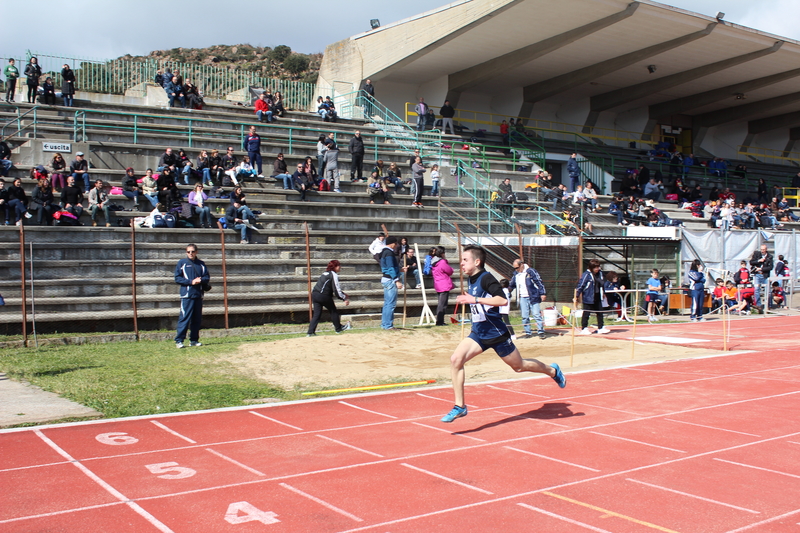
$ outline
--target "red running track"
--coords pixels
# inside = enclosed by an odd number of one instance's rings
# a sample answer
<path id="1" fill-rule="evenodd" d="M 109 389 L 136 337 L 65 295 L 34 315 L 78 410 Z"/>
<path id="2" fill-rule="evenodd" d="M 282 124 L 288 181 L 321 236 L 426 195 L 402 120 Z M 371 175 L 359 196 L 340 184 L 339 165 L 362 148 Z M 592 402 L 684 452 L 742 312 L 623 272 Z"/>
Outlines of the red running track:
<path id="1" fill-rule="evenodd" d="M 382 533 L 458 531 L 619 532 L 800 532 L 800 361 L 790 339 L 799 319 L 747 320 L 771 338 L 783 337 L 783 348 L 579 373 L 568 373 L 568 388 L 561 390 L 549 379 L 540 377 L 467 385 L 468 416 L 446 425 L 438 420 L 452 405 L 452 391 L 445 387 L 343 397 L 275 405 L 0 431 L 0 532 L 20 532 L 330 532 L 363 531 Z M 685 335 L 685 328 L 660 326 L 658 335 Z M 782 334 L 774 333 L 772 321 L 781 321 Z"/>

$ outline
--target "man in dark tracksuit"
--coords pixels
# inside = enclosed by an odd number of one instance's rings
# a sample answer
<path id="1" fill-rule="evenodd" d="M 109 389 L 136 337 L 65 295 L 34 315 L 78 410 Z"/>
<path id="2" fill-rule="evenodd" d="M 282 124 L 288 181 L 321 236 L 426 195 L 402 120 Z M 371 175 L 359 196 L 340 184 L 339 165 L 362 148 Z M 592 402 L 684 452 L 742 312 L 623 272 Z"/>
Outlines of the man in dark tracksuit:
<path id="1" fill-rule="evenodd" d="M 190 346 L 201 346 L 199 339 L 199 332 L 201 327 L 204 287 L 209 287 L 210 277 L 204 262 L 197 257 L 197 245 L 189 244 L 186 249 L 187 257 L 182 259 L 177 263 L 174 274 L 175 282 L 180 285 L 181 303 L 180 312 L 175 340 L 177 348 L 183 348 L 187 330 L 190 330 Z"/>
<path id="2" fill-rule="evenodd" d="M 247 152 L 250 159 L 250 162 L 254 169 L 257 169 L 258 175 L 259 178 L 263 178 L 261 150 L 261 138 L 256 132 L 256 126 L 251 126 L 248 135 L 244 138 L 243 148 Z"/>
<path id="3" fill-rule="evenodd" d="M 365 150 L 364 144 L 359 130 L 357 130 L 349 143 L 349 151 L 351 155 L 351 181 L 362 180 L 362 169 Z"/>

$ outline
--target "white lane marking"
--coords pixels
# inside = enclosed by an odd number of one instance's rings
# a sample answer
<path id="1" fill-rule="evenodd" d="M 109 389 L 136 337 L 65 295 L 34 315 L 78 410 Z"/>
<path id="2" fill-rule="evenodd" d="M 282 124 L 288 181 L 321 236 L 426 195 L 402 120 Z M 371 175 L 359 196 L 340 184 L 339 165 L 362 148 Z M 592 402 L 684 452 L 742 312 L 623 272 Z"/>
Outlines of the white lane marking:
<path id="1" fill-rule="evenodd" d="M 339 401 L 338 403 L 357 409 L 363 411 L 374 414 L 392 419 L 398 419 L 398 417 L 386 414 L 371 410 L 358 406 L 352 404 L 344 401 Z"/>
<path id="2" fill-rule="evenodd" d="M 679 420 L 671 419 L 663 419 L 666 421 L 679 423 L 701 427 L 715 430 L 728 432 L 733 433 L 760 438 L 762 437 L 759 435 L 731 430 L 728 429 L 711 426 L 694 423 Z"/>
<path id="3" fill-rule="evenodd" d="M 800 479 L 800 475 L 792 474 L 788 473 L 756 466 L 727 460 L 719 458 L 714 458 L 714 460 L 743 467 L 758 470 L 777 474 L 789 477 Z"/>
<path id="4" fill-rule="evenodd" d="M 210 448 L 205 448 L 205 450 L 223 459 L 244 469 L 259 476 L 265 476 L 267 475 L 257 470 L 235 460 L 225 455 Z"/>
<path id="5" fill-rule="evenodd" d="M 257 412 L 253 411 L 248 412 L 254 415 L 268 420 L 278 424 L 283 425 L 288 427 L 299 431 L 303 431 L 303 429 L 267 416 Z"/>
<path id="6" fill-rule="evenodd" d="M 590 431 L 590 433 L 606 437 L 625 441 L 643 445 L 675 452 L 682 453 L 688 453 L 685 451 L 671 448 L 653 444 L 641 441 L 630 439 L 618 436 L 601 433 L 600 432 Z"/>
<path id="7" fill-rule="evenodd" d="M 450 482 L 463 487 L 483 493 L 488 495 L 492 495 L 493 493 L 487 490 L 482 489 L 456 480 L 421 468 L 411 465 L 407 463 L 400 463 L 401 465 L 413 470 L 423 473 L 430 476 Z"/>
<path id="8" fill-rule="evenodd" d="M 353 520 L 357 522 L 363 522 L 363 519 L 360 518 L 329 503 L 324 501 L 301 490 L 284 483 L 280 483 L 279 485 L 297 494 L 307 498 L 327 508 Z"/>
<path id="9" fill-rule="evenodd" d="M 760 512 L 726 503 L 692 494 L 661 486 L 629 478 L 625 480 L 635 483 L 650 487 L 685 496 L 707 502 L 712 503 L 731 508 L 754 514 L 760 514 Z"/>
<path id="10" fill-rule="evenodd" d="M 39 514 L 35 515 L 31 515 L 8 519 L 0 520 L 0 524 L 18 521 L 54 516 L 76 512 L 100 508 L 115 506 L 124 504 L 126 502 L 119 501 L 114 502 L 89 506 Z"/>
<path id="11" fill-rule="evenodd" d="M 485 439 L 465 435 L 442 428 L 431 426 L 417 422 L 412 422 L 412 424 L 422 427 L 439 431 L 450 435 L 462 437 L 481 442 L 486 442 Z"/>
<path id="12" fill-rule="evenodd" d="M 518 415 L 511 413 L 495 410 L 496 413 L 511 417 L 522 419 L 530 420 L 547 424 L 553 425 L 564 428 L 569 426 L 565 424 L 559 424 L 551 421 L 529 416 Z"/>
<path id="13" fill-rule="evenodd" d="M 23 470 L 36 468 L 54 466 L 64 464 L 68 464 L 70 461 L 62 461 L 58 462 L 43 464 L 31 465 L 27 466 L 10 468 L 6 469 L 0 469 L 0 473 L 18 470 Z"/>
<path id="14" fill-rule="evenodd" d="M 326 436 L 320 435 L 315 435 L 318 437 L 341 445 L 373 456 L 383 458 L 384 456 L 380 454 L 363 449 L 349 444 Z"/>
<path id="15" fill-rule="evenodd" d="M 517 503 L 517 505 L 546 515 L 566 522 L 599 533 L 611 533 L 610 531 L 599 528 L 574 520 L 539 508 L 523 503 Z"/>
<path id="16" fill-rule="evenodd" d="M 451 404 L 452 404 L 452 400 L 445 399 L 432 396 L 421 393 L 416 393 L 416 395 L 427 398 L 444 402 Z M 475 409 L 479 408 L 479 407 L 473 404 L 469 404 L 471 408 Z"/>
<path id="17" fill-rule="evenodd" d="M 114 497 L 124 503 L 163 533 L 174 533 L 173 531 L 136 503 L 118 491 L 78 461 L 74 459 L 71 455 L 46 436 L 38 429 L 34 429 L 34 433 L 38 436 L 48 445 L 63 457 L 72 463 L 88 477 L 102 487 Z"/>
<path id="18" fill-rule="evenodd" d="M 734 530 L 730 530 L 725 533 L 737 533 L 751 529 L 770 523 L 775 522 L 796 514 L 800 513 L 800 508 L 799 510 L 791 511 L 782 515 L 776 516 L 766 520 L 748 525 Z"/>
<path id="19" fill-rule="evenodd" d="M 151 423 L 164 430 L 182 439 L 183 439 L 192 444 L 197 444 L 197 442 L 171 429 L 159 422 L 151 419 Z"/>
<path id="20" fill-rule="evenodd" d="M 504 448 L 517 452 L 545 459 L 552 461 L 579 468 L 595 472 L 600 472 L 600 470 L 569 462 L 558 459 L 544 455 L 508 446 L 504 446 Z"/>
<path id="21" fill-rule="evenodd" d="M 507 392 L 542 398 L 549 398 L 549 396 L 535 394 L 527 392 L 520 391 L 508 389 L 503 388 L 491 385 L 487 385 L 488 388 L 490 388 L 502 391 Z"/>

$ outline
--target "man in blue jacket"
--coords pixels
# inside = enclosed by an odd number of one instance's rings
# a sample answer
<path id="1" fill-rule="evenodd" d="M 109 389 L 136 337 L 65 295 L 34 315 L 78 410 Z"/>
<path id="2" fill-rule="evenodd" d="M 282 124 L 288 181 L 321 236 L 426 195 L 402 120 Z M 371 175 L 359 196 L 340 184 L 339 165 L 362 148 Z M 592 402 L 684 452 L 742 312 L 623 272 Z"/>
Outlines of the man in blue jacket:
<path id="1" fill-rule="evenodd" d="M 182 108 L 186 108 L 186 101 L 183 88 L 178 82 L 178 78 L 173 76 L 170 80 L 166 82 L 165 86 L 165 90 L 169 99 L 169 108 L 173 107 L 175 99 L 179 100 Z"/>
<path id="2" fill-rule="evenodd" d="M 255 126 L 250 126 L 249 133 L 245 138 L 243 144 L 243 148 L 248 154 L 251 164 L 255 170 L 256 168 L 258 173 L 258 178 L 264 178 L 262 168 L 261 145 L 261 137 L 257 134 Z"/>
<path id="3" fill-rule="evenodd" d="M 204 291 L 210 289 L 210 277 L 204 262 L 197 257 L 197 245 L 189 244 L 186 249 L 187 257 L 180 260 L 176 266 L 174 276 L 175 282 L 181 286 L 180 292 L 181 302 L 180 312 L 175 340 L 177 348 L 183 348 L 187 330 L 190 330 L 190 346 L 201 346 L 199 339 L 199 333 L 201 326 L 203 297 Z"/>
<path id="4" fill-rule="evenodd" d="M 400 278 L 401 267 L 400 268 L 394 252 L 398 245 L 398 237 L 390 236 L 386 238 L 385 247 L 381 251 L 379 255 L 379 261 L 382 273 L 381 283 L 384 290 L 384 301 L 382 315 L 381 328 L 385 330 L 390 330 L 394 329 L 393 322 L 394 313 L 396 306 L 398 290 L 404 288 Z"/>
<path id="5" fill-rule="evenodd" d="M 567 169 L 570 179 L 570 188 L 569 192 L 571 193 L 577 191 L 577 186 L 580 182 L 580 177 L 581 175 L 580 168 L 577 162 L 577 154 L 573 153 L 570 157 L 567 163 Z"/>
<path id="6" fill-rule="evenodd" d="M 533 337 L 530 321 L 531 314 L 537 326 L 537 334 L 541 340 L 545 337 L 544 323 L 541 311 L 540 305 L 546 298 L 546 290 L 538 272 L 517 258 L 513 263 L 515 271 L 509 283 L 509 292 L 513 292 L 516 287 L 525 338 Z"/>

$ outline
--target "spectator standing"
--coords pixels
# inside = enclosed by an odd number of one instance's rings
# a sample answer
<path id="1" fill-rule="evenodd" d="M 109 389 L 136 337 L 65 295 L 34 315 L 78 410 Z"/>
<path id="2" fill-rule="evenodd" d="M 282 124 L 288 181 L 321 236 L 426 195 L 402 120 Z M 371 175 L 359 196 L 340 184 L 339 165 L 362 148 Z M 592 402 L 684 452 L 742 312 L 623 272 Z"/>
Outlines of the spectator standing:
<path id="1" fill-rule="evenodd" d="M 26 83 L 28 88 L 27 97 L 28 103 L 35 103 L 38 91 L 39 81 L 42 74 L 41 68 L 36 57 L 31 57 L 29 62 L 25 69 L 24 73 L 26 77 Z"/>
<path id="2" fill-rule="evenodd" d="M 88 193 L 89 208 L 92 221 L 92 226 L 97 226 L 97 217 L 98 211 L 102 211 L 104 214 L 106 222 L 106 227 L 111 227 L 111 218 L 108 200 L 108 194 L 103 188 L 103 180 L 95 180 L 95 187 Z"/>
<path id="3" fill-rule="evenodd" d="M 340 193 L 341 191 L 339 187 L 340 186 L 338 166 L 338 161 L 339 151 L 337 145 L 328 138 L 327 148 L 324 153 L 324 162 L 325 172 L 324 176 L 333 188 L 333 192 Z"/>
<path id="4" fill-rule="evenodd" d="M 367 118 L 371 117 L 374 112 L 374 103 L 375 90 L 372 84 L 370 79 L 367 79 L 362 90 L 366 93 L 365 98 L 365 114 Z"/>
<path id="5" fill-rule="evenodd" d="M 386 237 L 385 248 L 379 253 L 379 261 L 381 268 L 382 276 L 381 281 L 384 291 L 384 302 L 382 312 L 381 328 L 385 330 L 394 330 L 393 322 L 397 299 L 398 290 L 404 288 L 400 280 L 400 268 L 394 252 L 395 249 L 398 245 L 398 239 L 393 236 Z"/>
<path id="6" fill-rule="evenodd" d="M 350 140 L 348 148 L 351 155 L 351 182 L 353 181 L 362 180 L 362 172 L 363 160 L 365 153 L 364 143 L 359 130 L 356 130 L 353 137 Z"/>
<path id="7" fill-rule="evenodd" d="M 76 152 L 76 159 L 71 162 L 70 167 L 71 176 L 75 177 L 76 183 L 79 178 L 83 180 L 84 184 L 84 192 L 89 192 L 91 186 L 89 173 L 88 162 L 84 157 L 84 152 Z"/>
<path id="8" fill-rule="evenodd" d="M 439 191 L 440 181 L 439 164 L 434 164 L 431 169 L 431 180 L 432 186 L 430 194 L 431 197 L 439 196 L 440 192 Z"/>
<path id="9" fill-rule="evenodd" d="M 575 192 L 580 181 L 580 168 L 577 162 L 577 153 L 572 153 L 567 163 L 567 168 L 568 174 L 570 178 L 570 193 Z"/>
<path id="10" fill-rule="evenodd" d="M 324 273 L 319 278 L 312 291 L 313 314 L 307 332 L 307 337 L 311 337 L 316 335 L 315 331 L 321 317 L 323 307 L 327 308 L 330 313 L 332 322 L 336 333 L 351 329 L 351 325 L 348 321 L 343 327 L 340 322 L 340 315 L 336 307 L 334 300 L 334 296 L 344 301 L 346 306 L 350 304 L 349 297 L 343 292 L 339 283 L 338 274 L 341 269 L 341 263 L 337 260 L 332 260 L 328 264 Z"/>
<path id="11" fill-rule="evenodd" d="M 424 175 L 425 169 L 422 163 L 421 157 L 417 156 L 412 167 L 413 182 L 415 187 L 413 205 L 420 208 L 424 207 L 422 200 L 422 195 L 424 187 Z"/>
<path id="12" fill-rule="evenodd" d="M 647 281 L 647 291 L 645 295 L 645 299 L 647 303 L 648 322 L 652 322 L 656 320 L 656 309 L 659 308 L 663 309 L 662 305 L 663 301 L 660 293 L 664 288 L 659 277 L 659 272 L 656 268 L 651 271 L 651 276 Z"/>
<path id="13" fill-rule="evenodd" d="M 62 78 L 62 97 L 64 101 L 64 106 L 70 107 L 74 107 L 74 96 L 76 91 L 75 84 L 75 77 L 74 73 L 68 64 L 64 64 L 61 72 Z"/>
<path id="14" fill-rule="evenodd" d="M 591 313 L 596 313 L 598 333 L 603 334 L 610 333 L 610 330 L 604 326 L 603 306 L 604 294 L 604 281 L 600 262 L 596 259 L 591 259 L 588 264 L 588 268 L 582 275 L 576 288 L 576 299 L 572 302 L 577 305 L 577 298 L 580 298 L 583 304 L 583 311 L 581 319 L 581 335 L 588 335 L 592 334 L 588 327 L 589 318 Z"/>
<path id="15" fill-rule="evenodd" d="M 699 260 L 695 259 L 692 263 L 689 271 L 687 275 L 690 284 L 691 306 L 691 314 L 690 319 L 692 322 L 703 321 L 703 302 L 705 294 L 705 285 L 706 279 L 703 270 L 703 265 Z"/>
<path id="16" fill-rule="evenodd" d="M 253 167 L 257 169 L 257 178 L 264 178 L 263 173 L 261 151 L 261 138 L 256 131 L 256 126 L 250 126 L 249 133 L 245 138 L 243 144 L 244 150 L 248 152 L 248 155 L 252 163 Z"/>
<path id="17" fill-rule="evenodd" d="M 424 98 L 420 97 L 419 102 L 415 107 L 415 112 L 417 115 L 417 127 L 418 131 L 422 131 L 425 125 L 426 117 L 428 109 L 428 105 L 424 102 Z"/>
<path id="18" fill-rule="evenodd" d="M 374 241 L 369 245 L 368 249 L 370 254 L 376 261 L 380 263 L 380 255 L 382 251 L 386 246 L 386 237 L 384 233 L 380 232 Z"/>
<path id="19" fill-rule="evenodd" d="M 440 109 L 440 114 L 442 117 L 442 134 L 446 133 L 448 126 L 449 126 L 451 134 L 455 135 L 453 122 L 453 118 L 455 114 L 455 110 L 450 104 L 449 100 L 445 100 L 443 105 Z"/>
<path id="20" fill-rule="evenodd" d="M 454 287 L 451 277 L 454 271 L 447 260 L 445 248 L 441 246 L 437 246 L 434 250 L 431 259 L 431 273 L 434 283 L 434 290 L 436 291 L 438 299 L 435 324 L 438 326 L 445 326 L 444 318 L 448 308 L 450 291 L 452 291 Z"/>
<path id="21" fill-rule="evenodd" d="M 530 320 L 532 316 L 537 326 L 537 334 L 541 340 L 546 336 L 541 309 L 541 304 L 546 298 L 546 290 L 538 271 L 516 258 L 512 264 L 515 271 L 509 283 L 509 293 L 513 292 L 516 287 L 525 338 L 529 338 L 533 336 Z"/>
<path id="22" fill-rule="evenodd" d="M 210 289 L 210 275 L 204 262 L 197 257 L 198 247 L 194 244 L 189 244 L 186 249 L 187 257 L 182 259 L 177 263 L 174 274 L 175 282 L 181 286 L 180 292 L 181 304 L 175 340 L 177 349 L 184 348 L 184 343 L 188 329 L 191 346 L 201 346 L 199 335 L 202 323 L 202 312 L 204 292 Z"/>
<path id="23" fill-rule="evenodd" d="M 212 226 L 210 208 L 207 203 L 208 197 L 203 190 L 204 188 L 201 183 L 197 183 L 193 191 L 189 193 L 188 200 L 192 210 L 192 213 L 197 215 L 201 227 L 206 228 L 211 228 Z"/>
<path id="24" fill-rule="evenodd" d="M 774 265 L 773 256 L 767 250 L 767 245 L 762 244 L 759 251 L 754 252 L 753 256 L 751 257 L 750 264 L 753 269 L 754 275 L 753 279 L 754 293 L 754 304 L 756 308 L 761 308 L 761 294 L 763 287 L 768 286 L 768 280 Z"/>
<path id="25" fill-rule="evenodd" d="M 19 77 L 19 70 L 15 65 L 15 61 L 13 58 L 9 58 L 8 63 L 4 70 L 4 75 L 6 79 L 7 90 L 5 99 L 6 103 L 12 103 L 14 100 L 17 80 Z"/>
<path id="26" fill-rule="evenodd" d="M 509 145 L 510 143 L 509 125 L 507 121 L 503 119 L 499 127 L 502 138 L 503 145 Z"/>

